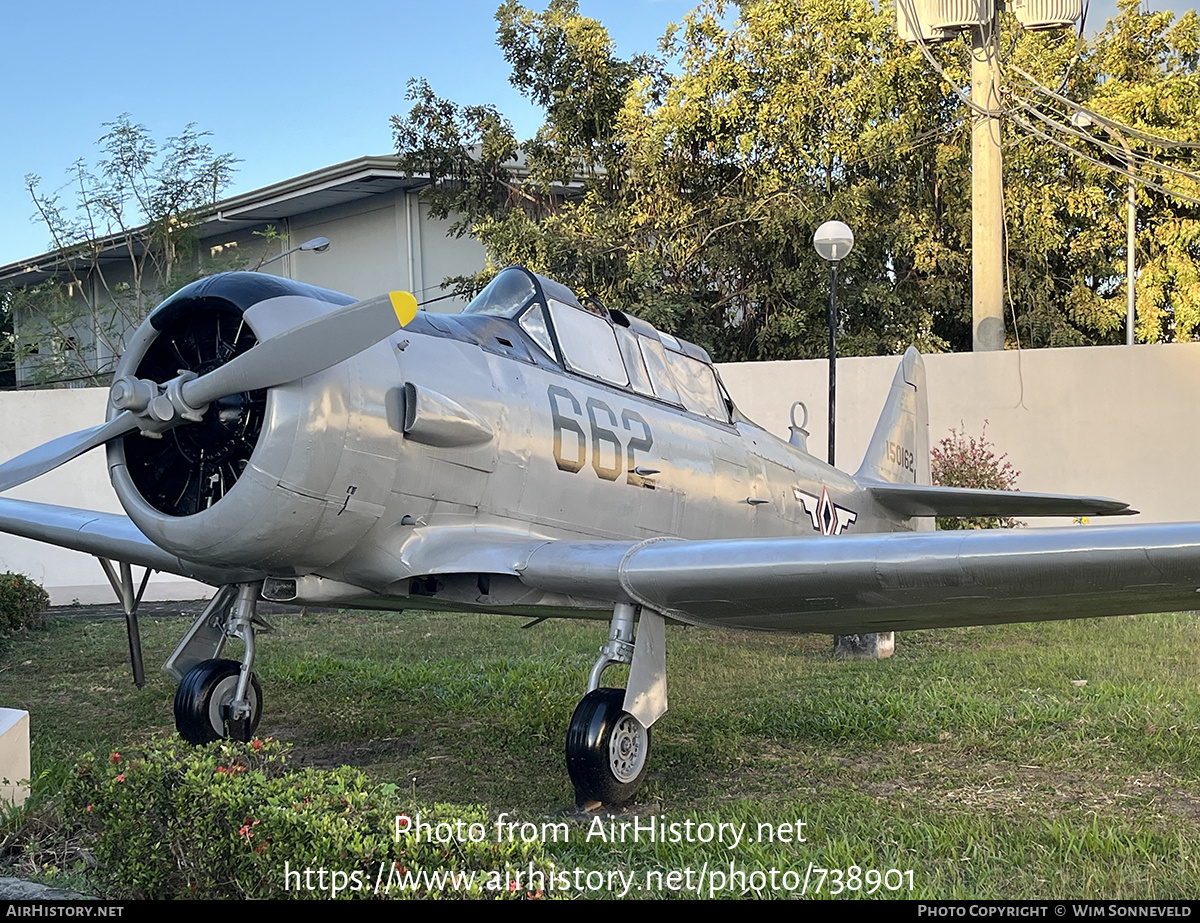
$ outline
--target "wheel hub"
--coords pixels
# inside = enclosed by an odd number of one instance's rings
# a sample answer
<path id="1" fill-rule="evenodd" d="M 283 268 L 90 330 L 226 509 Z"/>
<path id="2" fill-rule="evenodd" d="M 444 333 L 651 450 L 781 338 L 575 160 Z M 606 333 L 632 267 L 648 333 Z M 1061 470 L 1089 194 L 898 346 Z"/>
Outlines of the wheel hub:
<path id="1" fill-rule="evenodd" d="M 627 783 L 636 779 L 640 773 L 647 753 L 647 731 L 632 715 L 624 714 L 618 722 L 611 735 L 609 750 L 611 770 L 615 778 L 622 783 Z"/>
<path id="2" fill-rule="evenodd" d="M 226 723 L 230 718 L 231 707 L 235 696 L 239 677 L 235 674 L 226 678 L 216 685 L 209 703 L 208 712 L 209 721 L 215 733 L 220 737 L 225 736 Z M 254 689 L 251 687 L 246 690 L 252 714 L 256 713 L 257 699 Z"/>

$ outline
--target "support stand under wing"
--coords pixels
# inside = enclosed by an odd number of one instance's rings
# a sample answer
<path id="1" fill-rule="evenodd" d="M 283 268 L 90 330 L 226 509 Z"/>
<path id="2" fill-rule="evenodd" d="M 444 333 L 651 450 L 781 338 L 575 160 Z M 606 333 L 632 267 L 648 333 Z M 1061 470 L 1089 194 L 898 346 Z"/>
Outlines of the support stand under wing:
<path id="1" fill-rule="evenodd" d="M 153 570 L 147 566 L 136 592 L 134 588 L 131 564 L 124 562 L 116 562 L 120 571 L 114 569 L 114 561 L 101 557 L 97 557 L 111 586 L 121 602 L 125 617 L 133 678 L 136 688 L 144 688 L 145 676 L 137 611 Z"/>

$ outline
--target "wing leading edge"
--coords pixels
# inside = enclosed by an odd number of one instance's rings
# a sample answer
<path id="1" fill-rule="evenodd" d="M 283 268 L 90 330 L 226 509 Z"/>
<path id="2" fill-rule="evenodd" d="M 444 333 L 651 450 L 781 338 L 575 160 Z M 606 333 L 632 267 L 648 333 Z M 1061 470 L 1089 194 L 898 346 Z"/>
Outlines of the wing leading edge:
<path id="1" fill-rule="evenodd" d="M 532 549 L 520 567 L 521 581 L 538 588 L 637 603 L 684 622 L 730 628 L 838 634 L 1185 610 L 1200 607 L 1200 523 L 1129 526 L 875 534 L 834 538 L 788 538 L 693 541 L 656 539 L 644 542 L 549 542 Z"/>
<path id="2" fill-rule="evenodd" d="M 191 578 L 214 585 L 252 578 L 250 574 L 234 573 L 214 568 L 190 564 L 163 550 L 148 539 L 128 517 L 115 514 L 12 499 L 0 499 L 0 532 L 18 536 L 97 556 Z"/>

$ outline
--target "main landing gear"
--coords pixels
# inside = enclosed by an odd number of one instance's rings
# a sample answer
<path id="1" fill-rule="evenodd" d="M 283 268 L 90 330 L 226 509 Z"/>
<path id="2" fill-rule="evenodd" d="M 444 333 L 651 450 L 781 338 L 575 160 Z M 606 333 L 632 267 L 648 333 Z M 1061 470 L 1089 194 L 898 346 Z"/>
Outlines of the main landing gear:
<path id="1" fill-rule="evenodd" d="M 242 669 L 236 661 L 222 659 L 211 659 L 202 662 L 189 671 L 177 688 L 174 707 L 177 728 L 182 738 L 195 745 L 226 738 L 248 741 L 256 729 L 261 716 L 262 694 L 257 678 L 252 674 L 244 703 L 241 708 L 234 708 L 238 701 L 238 683 Z"/>
<path id="2" fill-rule="evenodd" d="M 622 708 L 626 691 L 614 688 L 599 688 L 589 692 L 577 706 L 568 728 L 566 747 L 567 768 L 576 792 L 577 803 L 582 806 L 595 802 L 619 804 L 630 800 L 642 783 L 647 769 L 650 746 L 650 730 Z"/>
<path id="3" fill-rule="evenodd" d="M 569 724 L 566 741 L 566 763 L 580 809 L 597 804 L 619 804 L 629 801 L 641 785 L 647 772 L 651 738 L 650 727 L 666 710 L 665 645 L 663 619 L 658 613 L 625 603 L 615 605 L 608 640 L 589 675 L 588 692 L 579 703 Z M 603 670 L 614 664 L 631 664 L 627 690 L 599 687 Z M 640 612 L 639 627 L 634 640 L 634 621 Z"/>
<path id="4" fill-rule="evenodd" d="M 222 586 L 163 667 L 179 681 L 174 703 L 176 726 L 181 736 L 194 745 L 225 738 L 248 741 L 258 726 L 262 708 L 262 690 L 252 671 L 255 653 L 255 632 L 257 628 L 271 629 L 255 612 L 261 589 L 261 583 Z M 218 658 L 228 638 L 239 638 L 243 644 L 242 662 Z"/>

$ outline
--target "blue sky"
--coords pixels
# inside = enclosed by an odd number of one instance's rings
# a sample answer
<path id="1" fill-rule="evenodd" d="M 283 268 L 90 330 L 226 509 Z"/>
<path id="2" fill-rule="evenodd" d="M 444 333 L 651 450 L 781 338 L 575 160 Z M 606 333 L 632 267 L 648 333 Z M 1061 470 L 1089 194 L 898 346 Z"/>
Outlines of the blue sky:
<path id="1" fill-rule="evenodd" d="M 494 13 L 500 0 L 450 0 L 443 2 L 352 0 L 320 4 L 310 0 L 207 0 L 201 5 L 124 0 L 116 4 L 56 0 L 43 6 L 18 0 L 6 10 L 0 77 L 8 129 L 0 153 L 0 265 L 44 251 L 47 233 L 29 220 L 33 208 L 22 183 L 27 173 L 41 174 L 45 191 L 65 183 L 67 168 L 80 156 L 94 162 L 103 123 L 127 111 L 159 140 L 178 133 L 190 121 L 210 133 L 214 150 L 231 152 L 243 160 L 229 193 L 243 192 L 348 159 L 393 151 L 389 117 L 408 110 L 404 95 L 408 79 L 425 76 L 439 95 L 461 102 L 495 102 L 525 137 L 537 127 L 536 114 L 507 83 L 507 67 L 495 42 Z M 581 12 L 602 20 L 623 56 L 654 50 L 668 23 L 678 22 L 697 0 L 580 0 Z M 1116 4 L 1102 0 L 1089 13 L 1089 25 L 1101 26 Z M 1150 0 L 1153 6 L 1181 11 L 1195 5 L 1184 0 Z"/>

